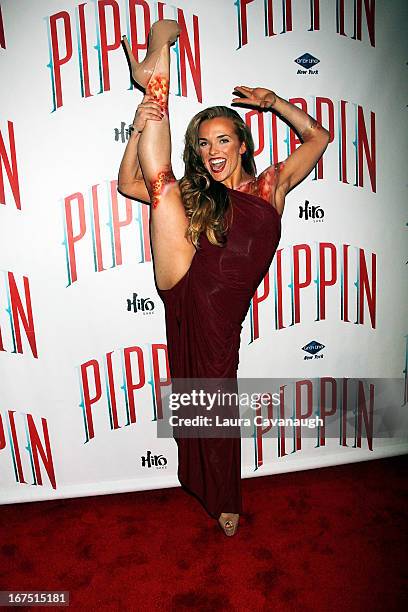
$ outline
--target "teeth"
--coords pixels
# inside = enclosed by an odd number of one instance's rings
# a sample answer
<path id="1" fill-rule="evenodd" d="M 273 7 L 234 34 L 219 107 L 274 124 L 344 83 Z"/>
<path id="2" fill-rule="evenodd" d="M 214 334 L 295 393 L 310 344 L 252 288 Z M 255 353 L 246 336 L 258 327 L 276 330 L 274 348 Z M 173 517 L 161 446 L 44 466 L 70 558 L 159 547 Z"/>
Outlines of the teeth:
<path id="1" fill-rule="evenodd" d="M 221 160 L 211 160 L 211 163 L 214 165 L 219 165 L 223 163 L 224 163 L 225 160 L 223 159 L 219 159 Z"/>

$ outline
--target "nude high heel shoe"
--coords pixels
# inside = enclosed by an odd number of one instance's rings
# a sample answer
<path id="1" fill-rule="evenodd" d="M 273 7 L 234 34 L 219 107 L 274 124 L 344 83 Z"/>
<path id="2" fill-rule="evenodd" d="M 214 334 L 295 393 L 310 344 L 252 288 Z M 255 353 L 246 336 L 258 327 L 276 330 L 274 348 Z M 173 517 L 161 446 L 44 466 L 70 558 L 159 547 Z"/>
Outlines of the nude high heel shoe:
<path id="1" fill-rule="evenodd" d="M 239 514 L 225 513 L 221 513 L 220 517 L 219 517 L 218 521 L 222 529 L 227 536 L 233 536 L 237 532 L 239 520 Z"/>
<path id="2" fill-rule="evenodd" d="M 123 42 L 130 62 L 132 75 L 134 80 L 145 89 L 153 73 L 156 64 L 159 58 L 162 47 L 167 44 L 171 45 L 176 41 L 180 33 L 180 28 L 178 24 L 175 20 L 164 19 L 156 22 L 152 26 L 149 33 L 148 46 L 148 50 L 146 56 L 142 62 L 138 63 L 134 57 L 128 40 L 126 36 L 121 37 Z"/>

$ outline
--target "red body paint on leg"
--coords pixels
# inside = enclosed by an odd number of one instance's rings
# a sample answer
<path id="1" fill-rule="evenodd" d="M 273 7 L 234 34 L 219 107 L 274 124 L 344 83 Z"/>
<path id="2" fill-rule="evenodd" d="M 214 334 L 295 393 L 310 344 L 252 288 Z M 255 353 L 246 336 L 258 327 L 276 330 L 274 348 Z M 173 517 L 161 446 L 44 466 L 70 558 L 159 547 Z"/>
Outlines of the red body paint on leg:
<path id="1" fill-rule="evenodd" d="M 168 114 L 168 105 L 169 83 L 169 79 L 166 77 L 157 75 L 153 75 L 148 84 L 146 89 L 146 93 L 152 96 L 162 109 L 162 110 Z"/>

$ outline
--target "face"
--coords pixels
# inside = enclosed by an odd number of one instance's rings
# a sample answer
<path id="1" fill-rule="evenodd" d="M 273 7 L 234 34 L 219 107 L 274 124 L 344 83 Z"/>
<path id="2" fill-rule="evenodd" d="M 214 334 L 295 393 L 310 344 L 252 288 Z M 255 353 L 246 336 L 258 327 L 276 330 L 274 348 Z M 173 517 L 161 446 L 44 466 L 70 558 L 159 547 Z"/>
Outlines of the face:
<path id="1" fill-rule="evenodd" d="M 200 126 L 198 135 L 199 139 L 199 148 L 203 163 L 207 170 L 216 181 L 223 182 L 231 177 L 236 176 L 239 180 L 242 171 L 241 160 L 241 155 L 245 152 L 246 148 L 245 143 L 240 143 L 239 139 L 235 131 L 235 127 L 232 119 L 221 117 L 203 121 Z"/>

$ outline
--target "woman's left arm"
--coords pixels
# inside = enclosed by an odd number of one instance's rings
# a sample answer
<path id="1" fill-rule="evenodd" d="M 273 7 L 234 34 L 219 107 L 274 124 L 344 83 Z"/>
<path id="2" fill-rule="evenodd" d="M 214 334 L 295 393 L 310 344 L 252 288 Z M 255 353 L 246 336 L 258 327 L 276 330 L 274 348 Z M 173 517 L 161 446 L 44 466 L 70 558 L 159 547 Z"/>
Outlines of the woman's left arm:
<path id="1" fill-rule="evenodd" d="M 233 103 L 239 103 L 258 107 L 264 109 L 271 109 L 290 123 L 301 138 L 302 143 L 283 163 L 277 179 L 276 189 L 283 197 L 311 172 L 324 152 L 330 140 L 330 133 L 318 123 L 315 119 L 293 104 L 276 95 L 273 91 L 262 88 L 252 88 L 241 86 L 234 89 L 244 97 L 233 99 Z"/>

